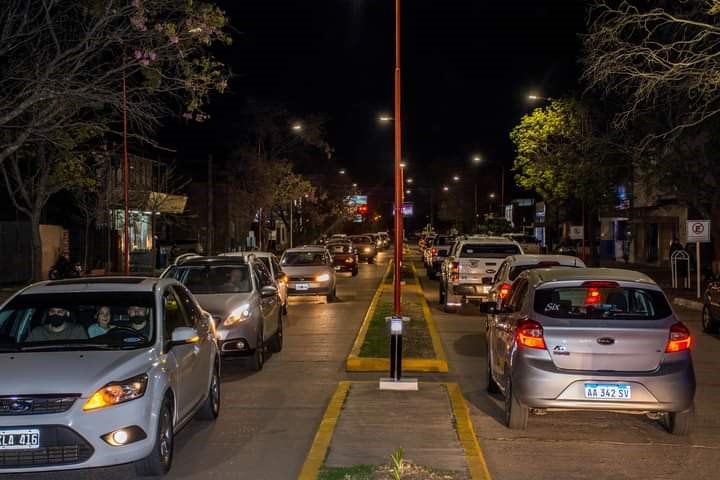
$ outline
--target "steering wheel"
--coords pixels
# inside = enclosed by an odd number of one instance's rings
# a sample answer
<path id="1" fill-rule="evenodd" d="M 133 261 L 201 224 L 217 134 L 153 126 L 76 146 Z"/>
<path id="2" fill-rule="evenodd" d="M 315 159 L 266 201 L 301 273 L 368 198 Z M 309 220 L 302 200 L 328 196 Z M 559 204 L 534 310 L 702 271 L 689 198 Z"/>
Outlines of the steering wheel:
<path id="1" fill-rule="evenodd" d="M 116 333 L 122 333 L 129 334 L 124 336 L 125 337 L 136 336 L 140 338 L 144 341 L 147 341 L 148 339 L 143 333 L 136 330 L 130 327 L 120 326 L 115 326 L 109 330 L 105 335 L 113 335 Z"/>

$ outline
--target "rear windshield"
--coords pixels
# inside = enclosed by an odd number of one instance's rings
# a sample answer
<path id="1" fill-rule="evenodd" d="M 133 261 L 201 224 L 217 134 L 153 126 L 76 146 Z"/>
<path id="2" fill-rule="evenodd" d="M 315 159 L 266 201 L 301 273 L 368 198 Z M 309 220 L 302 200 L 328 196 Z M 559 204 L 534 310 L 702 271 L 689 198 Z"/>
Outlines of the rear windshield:
<path id="1" fill-rule="evenodd" d="M 194 294 L 218 294 L 247 293 L 252 291 L 252 285 L 248 265 L 197 265 L 195 266 L 179 266 L 166 276 L 176 279 L 182 283 Z"/>
<path id="2" fill-rule="evenodd" d="M 521 253 L 518 247 L 513 244 L 472 244 L 468 243 L 461 246 L 460 257 L 464 258 L 504 258 L 511 255 L 519 254 Z"/>
<path id="3" fill-rule="evenodd" d="M 322 252 L 316 251 L 309 251 L 305 252 L 287 252 L 282 258 L 281 265 L 286 266 L 319 266 L 325 264 L 324 255 Z"/>
<path id="4" fill-rule="evenodd" d="M 591 318 L 655 320 L 665 318 L 671 315 L 672 311 L 662 292 L 650 289 L 634 288 L 628 288 L 619 286 L 603 287 L 573 287 L 548 288 L 536 290 L 533 308 L 537 313 L 554 318 Z"/>

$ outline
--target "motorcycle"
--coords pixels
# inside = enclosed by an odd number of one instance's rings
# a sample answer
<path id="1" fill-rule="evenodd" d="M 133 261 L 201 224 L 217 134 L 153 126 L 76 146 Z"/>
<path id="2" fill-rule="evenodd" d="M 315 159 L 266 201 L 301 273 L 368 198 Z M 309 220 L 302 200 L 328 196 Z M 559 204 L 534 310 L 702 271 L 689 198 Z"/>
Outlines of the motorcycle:
<path id="1" fill-rule="evenodd" d="M 52 280 L 55 280 L 67 278 L 76 278 L 81 276 L 82 268 L 79 262 L 71 263 L 68 259 L 63 256 L 61 256 L 51 268 L 47 276 Z"/>

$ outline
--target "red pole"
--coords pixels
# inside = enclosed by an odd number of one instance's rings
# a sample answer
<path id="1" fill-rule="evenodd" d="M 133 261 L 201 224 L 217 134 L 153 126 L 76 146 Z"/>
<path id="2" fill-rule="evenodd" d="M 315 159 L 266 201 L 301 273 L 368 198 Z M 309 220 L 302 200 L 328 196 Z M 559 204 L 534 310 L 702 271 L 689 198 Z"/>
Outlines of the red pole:
<path id="1" fill-rule="evenodd" d="M 395 234 L 394 269 L 394 312 L 397 316 L 401 315 L 401 268 L 403 240 L 402 197 L 403 192 L 401 162 L 402 151 L 401 136 L 401 81 L 400 58 L 400 0 L 395 0 L 395 59 L 394 92 L 395 164 L 395 196 L 395 214 L 394 218 Z"/>
<path id="2" fill-rule="evenodd" d="M 122 89 L 123 87 L 123 179 L 124 201 L 124 275 L 128 276 L 130 269 L 130 248 L 128 223 L 129 219 L 129 173 L 128 148 L 127 113 L 127 98 L 125 72 L 123 68 Z"/>

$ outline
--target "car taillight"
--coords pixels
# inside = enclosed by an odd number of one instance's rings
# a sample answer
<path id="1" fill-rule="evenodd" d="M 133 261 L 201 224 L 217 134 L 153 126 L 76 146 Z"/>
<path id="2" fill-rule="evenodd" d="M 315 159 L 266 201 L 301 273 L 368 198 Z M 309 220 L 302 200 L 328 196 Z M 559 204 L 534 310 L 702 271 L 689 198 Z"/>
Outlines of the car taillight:
<path id="1" fill-rule="evenodd" d="M 438 251 L 438 249 L 434 247 L 431 250 L 431 254 L 432 256 L 436 256 Z"/>
<path id="2" fill-rule="evenodd" d="M 601 295 L 599 289 L 594 287 L 588 288 L 588 289 L 585 301 L 585 305 L 592 305 L 599 304 L 601 299 Z"/>
<path id="3" fill-rule="evenodd" d="M 451 264 L 450 275 L 450 279 L 453 283 L 454 282 L 459 280 L 459 262 L 452 262 Z"/>
<path id="4" fill-rule="evenodd" d="M 667 353 L 671 353 L 689 350 L 691 346 L 692 340 L 689 329 L 681 322 L 677 322 L 670 327 L 670 332 L 665 351 Z"/>
<path id="5" fill-rule="evenodd" d="M 518 323 L 515 336 L 516 338 L 517 344 L 525 347 L 537 349 L 546 349 L 546 345 L 543 336 L 543 330 L 541 325 L 537 322 L 533 320 L 523 320 Z"/>
<path id="6" fill-rule="evenodd" d="M 510 294 L 511 290 L 511 284 L 507 283 L 503 283 L 500 287 L 499 289 L 499 293 L 498 295 L 501 300 L 504 300 L 508 298 Z"/>

